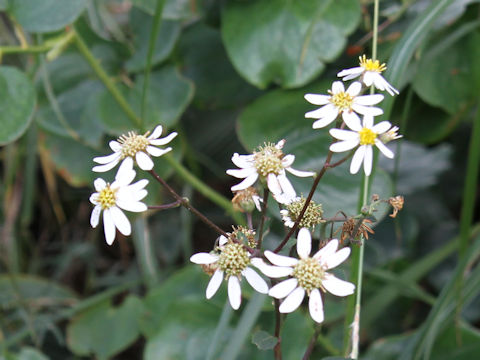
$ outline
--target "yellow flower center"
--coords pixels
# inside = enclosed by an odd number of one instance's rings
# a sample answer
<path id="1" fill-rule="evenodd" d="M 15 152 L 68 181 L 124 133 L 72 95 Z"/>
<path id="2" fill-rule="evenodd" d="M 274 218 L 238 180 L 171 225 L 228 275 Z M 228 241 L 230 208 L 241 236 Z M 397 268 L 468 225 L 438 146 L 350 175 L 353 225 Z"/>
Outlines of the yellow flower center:
<path id="1" fill-rule="evenodd" d="M 360 145 L 374 145 L 375 143 L 375 139 L 377 138 L 377 134 L 370 129 L 366 128 L 363 128 L 363 129 L 359 131 L 360 143 Z"/>
<path id="2" fill-rule="evenodd" d="M 111 184 L 107 183 L 106 187 L 99 192 L 99 195 L 97 200 L 98 204 L 102 207 L 103 210 L 107 209 L 115 205 L 116 204 L 115 191 L 116 190 L 111 189 L 110 185 Z"/>
<path id="3" fill-rule="evenodd" d="M 226 278 L 232 276 L 239 276 L 244 269 L 249 265 L 250 261 L 249 254 L 245 249 L 242 244 L 231 242 L 221 248 L 221 253 L 219 257 L 218 263 L 218 267 L 226 274 Z"/>
<path id="4" fill-rule="evenodd" d="M 121 159 L 128 157 L 134 157 L 138 151 L 145 151 L 146 147 L 149 145 L 149 141 L 147 137 L 149 133 L 143 135 L 139 135 L 131 131 L 127 135 L 123 135 L 118 138 L 118 142 L 122 145 L 121 154 L 122 152 Z"/>
<path id="5" fill-rule="evenodd" d="M 293 270 L 293 276 L 298 280 L 298 284 L 310 294 L 311 291 L 315 289 L 322 288 L 322 281 L 324 277 L 325 273 L 324 269 L 316 259 L 309 257 L 301 260 L 297 263 Z"/>
<path id="6" fill-rule="evenodd" d="M 360 62 L 360 66 L 364 68 L 366 71 L 370 71 L 380 73 L 386 70 L 387 68 L 385 64 L 381 64 L 378 60 L 373 61 L 372 59 L 367 59 L 365 55 L 361 56 L 363 57 L 359 57 Z"/>
<path id="7" fill-rule="evenodd" d="M 282 162 L 283 154 L 282 150 L 278 149 L 272 144 L 268 143 L 263 146 L 264 147 L 259 147 L 258 151 L 254 152 L 254 163 L 256 168 L 259 175 L 266 177 L 271 173 L 277 175 L 281 173 L 284 168 Z"/>
<path id="8" fill-rule="evenodd" d="M 341 112 L 347 110 L 351 110 L 351 108 L 353 104 L 353 100 L 354 98 L 352 96 L 345 92 L 338 92 L 340 93 L 333 94 L 330 98 L 330 102 L 336 106 L 339 110 Z"/>

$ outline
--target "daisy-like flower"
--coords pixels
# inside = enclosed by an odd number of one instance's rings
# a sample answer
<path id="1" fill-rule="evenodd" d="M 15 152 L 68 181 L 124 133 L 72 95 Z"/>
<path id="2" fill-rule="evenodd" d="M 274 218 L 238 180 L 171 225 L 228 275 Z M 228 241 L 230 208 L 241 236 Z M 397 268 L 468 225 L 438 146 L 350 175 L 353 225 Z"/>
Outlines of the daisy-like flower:
<path id="1" fill-rule="evenodd" d="M 332 90 L 328 90 L 330 95 L 306 94 L 305 99 L 309 102 L 315 105 L 324 105 L 320 108 L 306 113 L 304 117 L 318 119 L 313 124 L 313 129 L 323 128 L 331 123 L 341 114 L 343 119 L 346 124 L 360 120 L 357 114 L 376 116 L 383 114 L 383 110 L 372 106 L 382 101 L 384 96 L 380 94 L 358 96 L 363 88 L 360 82 L 353 82 L 346 91 L 341 81 L 335 81 L 332 85 Z"/>
<path id="2" fill-rule="evenodd" d="M 236 152 L 232 158 L 232 162 L 241 169 L 229 169 L 226 173 L 237 178 L 243 178 L 244 180 L 230 189 L 233 191 L 237 191 L 245 189 L 253 185 L 260 176 L 260 180 L 266 180 L 269 189 L 277 200 L 282 203 L 295 197 L 296 193 L 292 185 L 286 176 L 285 170 L 296 176 L 303 177 L 315 176 L 315 172 L 309 172 L 296 170 L 291 167 L 295 159 L 295 155 L 284 155 L 282 149 L 286 140 L 281 140 L 275 145 L 271 143 L 267 143 L 263 146 L 259 147 L 253 154 L 247 155 L 240 155 Z"/>
<path id="3" fill-rule="evenodd" d="M 101 212 L 103 211 L 103 215 L 104 231 L 107 244 L 110 245 L 114 242 L 117 228 L 123 235 L 131 235 L 131 225 L 128 219 L 121 209 L 133 212 L 142 212 L 147 210 L 147 206 L 140 201 L 148 194 L 145 188 L 149 181 L 144 179 L 132 184 L 131 183 L 135 177 L 136 173 L 133 169 L 131 163 L 122 163 L 112 184 L 106 182 L 102 179 L 98 178 L 94 181 L 94 185 L 96 192 L 90 196 L 90 202 L 95 205 L 91 215 L 90 222 L 93 229 L 98 225 Z"/>
<path id="4" fill-rule="evenodd" d="M 399 94 L 398 90 L 394 88 L 391 84 L 389 84 L 381 74 L 387 68 L 385 64 L 381 64 L 378 60 L 367 59 L 365 55 L 364 55 L 360 57 L 359 56 L 360 66 L 343 70 L 337 74 L 338 77 L 342 77 L 342 80 L 345 81 L 351 80 L 360 77 L 362 82 L 369 87 L 373 84 L 377 89 L 388 92 L 392 96 Z"/>
<path id="5" fill-rule="evenodd" d="M 209 299 L 217 292 L 224 278 L 228 283 L 228 295 L 229 301 L 233 309 L 237 310 L 240 306 L 241 302 L 241 289 L 240 282 L 243 276 L 256 292 L 257 291 L 264 294 L 268 293 L 268 286 L 264 279 L 254 270 L 250 266 L 252 263 L 248 252 L 243 245 L 228 239 L 224 236 L 220 236 L 219 241 L 218 252 L 210 253 L 205 252 L 194 254 L 190 259 L 193 263 L 208 267 L 210 271 L 215 269 L 206 290 L 206 298 Z"/>
<path id="6" fill-rule="evenodd" d="M 280 213 L 284 222 L 285 226 L 292 228 L 300 214 L 305 204 L 306 199 L 302 196 L 293 199 L 286 204 L 284 209 L 280 210 Z M 300 221 L 299 228 L 313 228 L 324 221 L 322 218 L 323 213 L 322 204 L 317 204 L 312 200 L 311 200 L 305 212 L 303 217 Z"/>
<path id="7" fill-rule="evenodd" d="M 120 161 L 131 161 L 135 159 L 139 167 L 143 170 L 151 170 L 154 164 L 150 156 L 160 157 L 173 149 L 170 147 L 163 149 L 155 147 L 165 145 L 177 136 L 177 132 L 173 132 L 164 138 L 160 138 L 163 128 L 159 124 L 154 130 L 152 134 L 148 132 L 143 135 L 139 135 L 132 131 L 125 135 L 120 136 L 117 141 L 111 140 L 109 144 L 114 153 L 107 156 L 96 157 L 92 160 L 100 165 L 95 166 L 92 170 L 96 172 L 105 172 L 115 167 Z"/>
<path id="8" fill-rule="evenodd" d="M 392 126 L 390 122 L 384 121 L 374 125 L 374 120 L 372 116 L 364 116 L 362 126 L 359 121 L 353 121 L 347 124 L 351 130 L 331 129 L 330 134 L 335 138 L 341 141 L 335 143 L 330 146 L 330 150 L 334 152 L 341 152 L 348 151 L 359 145 L 353 156 L 350 168 L 350 172 L 354 174 L 358 172 L 363 162 L 365 174 L 368 176 L 371 174 L 373 158 L 373 144 L 388 158 L 394 158 L 393 152 L 385 146 L 382 139 L 386 133 L 389 136 Z M 395 133 L 394 138 L 401 137 Z"/>
<path id="9" fill-rule="evenodd" d="M 313 320 L 320 324 L 324 319 L 323 304 L 320 290 L 329 292 L 337 296 L 345 296 L 353 294 L 355 289 L 355 285 L 349 282 L 342 280 L 327 272 L 329 270 L 337 266 L 347 259 L 350 253 L 350 248 L 343 248 L 337 252 L 338 244 L 338 239 L 331 240 L 328 244 L 310 258 L 311 246 L 311 236 L 308 229 L 302 228 L 299 232 L 297 240 L 297 252 L 300 258 L 298 259 L 276 254 L 270 251 L 265 252 L 266 258 L 272 263 L 279 273 L 283 274 L 285 268 L 289 268 L 292 277 L 277 284 L 269 290 L 269 295 L 278 299 L 284 299 L 279 308 L 280 313 L 291 313 L 301 305 L 306 293 L 309 297 L 309 311 Z"/>

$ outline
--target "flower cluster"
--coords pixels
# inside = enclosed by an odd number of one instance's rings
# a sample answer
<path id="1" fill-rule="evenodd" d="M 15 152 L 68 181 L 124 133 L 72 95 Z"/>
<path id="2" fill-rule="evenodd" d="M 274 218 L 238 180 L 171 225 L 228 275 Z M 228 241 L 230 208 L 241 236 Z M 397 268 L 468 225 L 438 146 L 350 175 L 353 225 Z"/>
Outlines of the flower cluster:
<path id="1" fill-rule="evenodd" d="M 114 152 L 107 156 L 97 157 L 92 160 L 99 164 L 91 169 L 96 172 L 105 172 L 114 168 L 117 164 L 121 163 L 112 185 L 101 178 L 97 178 L 94 182 L 96 192 L 91 195 L 90 200 L 95 207 L 92 212 L 90 222 L 93 229 L 98 225 L 101 211 L 103 211 L 103 219 L 105 236 L 107 244 L 111 245 L 116 237 L 116 228 L 124 235 L 131 235 L 131 225 L 128 219 L 121 209 L 133 212 L 142 212 L 147 210 L 147 206 L 140 201 L 148 195 L 145 187 L 148 183 L 148 180 L 143 179 L 131 185 L 136 175 L 133 165 L 135 160 L 139 167 L 144 170 L 152 170 L 154 165 L 150 156 L 158 157 L 172 150 L 171 146 L 165 149 L 155 147 L 168 144 L 178 134 L 174 132 L 163 138 L 159 138 L 164 128 L 159 124 L 151 134 L 138 135 L 134 132 L 130 132 L 126 135 L 120 136 L 117 141 L 110 141 L 109 145 Z"/>

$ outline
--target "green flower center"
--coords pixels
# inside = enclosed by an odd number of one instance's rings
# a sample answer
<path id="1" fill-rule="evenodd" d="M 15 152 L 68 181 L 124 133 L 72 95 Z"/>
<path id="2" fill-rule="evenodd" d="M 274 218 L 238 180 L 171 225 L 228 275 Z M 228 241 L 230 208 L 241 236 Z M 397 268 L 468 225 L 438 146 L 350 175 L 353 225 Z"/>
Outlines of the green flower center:
<path id="1" fill-rule="evenodd" d="M 149 141 L 147 138 L 148 132 L 144 135 L 139 135 L 134 132 L 130 132 L 126 135 L 123 135 L 118 138 L 118 142 L 122 145 L 121 154 L 122 152 L 121 158 L 123 159 L 127 157 L 134 157 L 138 151 L 145 151 L 147 146 L 149 145 Z"/>
<path id="2" fill-rule="evenodd" d="M 322 288 L 322 281 L 324 277 L 325 271 L 317 260 L 313 258 L 309 257 L 304 259 L 300 259 L 293 271 L 293 276 L 297 279 L 300 286 L 307 291 L 308 295 L 314 289 Z"/>
<path id="3" fill-rule="evenodd" d="M 320 223 L 323 222 L 322 217 L 323 213 L 322 204 L 317 204 L 312 200 L 309 204 L 306 210 L 304 215 L 299 224 L 299 228 L 311 228 Z M 285 206 L 288 212 L 288 215 L 293 222 L 295 222 L 302 210 L 305 204 L 306 199 L 302 195 L 302 197 L 298 199 L 291 202 L 291 203 Z"/>
<path id="4" fill-rule="evenodd" d="M 115 191 L 111 189 L 110 184 L 107 183 L 106 187 L 99 192 L 99 195 L 97 201 L 102 208 L 104 210 L 109 208 L 115 205 L 116 204 Z"/>
<path id="5" fill-rule="evenodd" d="M 239 276 L 244 269 L 249 265 L 250 261 L 249 254 L 245 249 L 242 244 L 230 242 L 221 248 L 221 253 L 219 257 L 218 263 L 218 267 L 225 273 L 227 278 L 231 276 Z"/>
<path id="6" fill-rule="evenodd" d="M 279 149 L 277 149 L 274 145 L 269 143 L 258 149 L 254 154 L 254 163 L 258 173 L 260 175 L 263 177 L 267 177 L 271 173 L 277 175 L 281 173 L 284 168 L 282 164 L 283 152 Z"/>
<path id="7" fill-rule="evenodd" d="M 363 128 L 363 129 L 359 131 L 360 143 L 360 145 L 374 145 L 375 143 L 375 139 L 377 138 L 377 134 L 370 129 L 366 128 Z"/>
<path id="8" fill-rule="evenodd" d="M 340 111 L 351 110 L 351 108 L 353 104 L 353 100 L 354 98 L 349 94 L 345 92 L 338 92 L 340 93 L 333 94 L 330 98 L 330 102 L 336 106 L 339 110 Z"/>

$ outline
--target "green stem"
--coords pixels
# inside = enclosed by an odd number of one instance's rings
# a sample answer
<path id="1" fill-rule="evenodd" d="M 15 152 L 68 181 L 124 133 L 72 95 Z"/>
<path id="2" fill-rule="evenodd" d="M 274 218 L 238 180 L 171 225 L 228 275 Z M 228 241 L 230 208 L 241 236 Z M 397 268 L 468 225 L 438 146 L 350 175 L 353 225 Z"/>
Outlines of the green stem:
<path id="1" fill-rule="evenodd" d="M 89 49 L 87 45 L 82 38 L 79 33 L 75 31 L 75 43 L 78 49 L 87 62 L 88 62 L 92 69 L 104 84 L 120 107 L 125 113 L 129 119 L 135 127 L 139 127 L 141 124 L 141 120 L 135 113 L 103 68 L 98 60 L 94 56 Z"/>
<path id="2" fill-rule="evenodd" d="M 33 46 L 24 47 L 18 46 L 1 46 L 0 49 L 0 55 L 11 54 L 32 53 L 42 53 L 47 52 L 52 49 L 54 45 L 52 44 L 41 44 L 43 45 Z"/>
<path id="3" fill-rule="evenodd" d="M 132 237 L 136 252 L 136 256 L 142 273 L 145 284 L 150 288 L 158 284 L 160 277 L 160 273 L 155 251 L 153 247 L 146 217 L 140 216 L 134 222 L 134 232 Z"/>
<path id="4" fill-rule="evenodd" d="M 162 18 L 163 8 L 166 0 L 157 0 L 154 18 L 149 41 L 149 46 L 148 50 L 146 66 L 144 74 L 144 80 L 142 97 L 141 114 L 141 121 L 140 126 L 143 127 L 145 120 L 145 114 L 147 94 L 149 83 L 152 61 L 153 54 L 155 49 L 155 45 L 158 37 Z"/>

